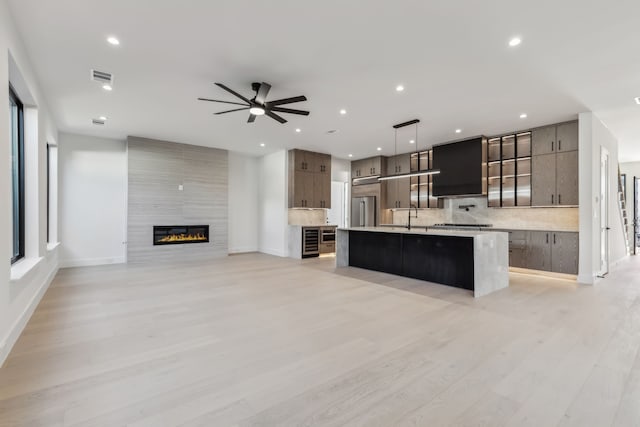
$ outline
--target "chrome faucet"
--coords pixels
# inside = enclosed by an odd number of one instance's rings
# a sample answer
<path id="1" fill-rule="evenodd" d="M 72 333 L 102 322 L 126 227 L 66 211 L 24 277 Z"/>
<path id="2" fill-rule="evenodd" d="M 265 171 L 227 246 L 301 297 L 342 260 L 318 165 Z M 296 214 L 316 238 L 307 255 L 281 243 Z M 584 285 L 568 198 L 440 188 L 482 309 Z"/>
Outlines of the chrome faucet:
<path id="1" fill-rule="evenodd" d="M 418 210 L 416 205 L 415 204 L 411 204 L 409 209 L 408 212 L 408 218 L 407 229 L 410 230 L 411 230 L 411 210 L 412 208 L 415 209 L 415 218 L 418 218 Z"/>

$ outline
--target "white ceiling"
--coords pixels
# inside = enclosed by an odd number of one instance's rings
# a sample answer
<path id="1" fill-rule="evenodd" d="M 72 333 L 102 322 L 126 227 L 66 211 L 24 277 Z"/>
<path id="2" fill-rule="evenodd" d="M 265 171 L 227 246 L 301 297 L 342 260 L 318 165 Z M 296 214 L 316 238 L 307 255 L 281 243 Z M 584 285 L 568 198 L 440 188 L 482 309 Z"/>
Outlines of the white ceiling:
<path id="1" fill-rule="evenodd" d="M 61 131 L 117 138 L 133 135 L 218 147 L 257 155 L 282 148 L 307 148 L 345 158 L 350 153 L 359 158 L 378 154 L 376 146 L 386 155 L 394 154 L 393 124 L 419 117 L 419 148 L 471 135 L 491 135 L 575 118 L 580 111 L 595 111 L 620 140 L 622 160 L 640 160 L 640 107 L 632 99 L 640 94 L 640 3 L 636 0 L 597 1 L 441 0 L 326 0 L 313 2 L 297 0 L 185 0 L 181 1 L 157 0 L 9 0 L 10 6 Z M 282 125 L 266 117 L 258 117 L 254 124 L 246 124 L 247 112 L 213 116 L 226 106 L 196 101 L 197 96 L 235 100 L 212 84 L 220 81 L 248 97 L 252 81 L 265 81 L 273 85 L 269 100 L 304 94 L 310 101 L 289 106 L 311 110 L 310 117 L 285 115 L 289 122 Z M 107 93 L 88 78 L 92 67 L 115 74 L 114 92 Z M 410 152 L 409 137 L 402 134 L 397 152 Z M 105 114 L 109 119 L 105 127 L 92 126 L 91 119 Z M 117 35 L 122 44 L 115 48 L 104 41 L 108 35 Z M 521 46 L 512 49 L 506 44 L 515 35 L 523 37 Z M 407 88 L 400 94 L 394 90 L 399 82 Z M 338 113 L 342 107 L 349 111 L 344 117 Z M 518 118 L 523 111 L 529 118 Z"/>

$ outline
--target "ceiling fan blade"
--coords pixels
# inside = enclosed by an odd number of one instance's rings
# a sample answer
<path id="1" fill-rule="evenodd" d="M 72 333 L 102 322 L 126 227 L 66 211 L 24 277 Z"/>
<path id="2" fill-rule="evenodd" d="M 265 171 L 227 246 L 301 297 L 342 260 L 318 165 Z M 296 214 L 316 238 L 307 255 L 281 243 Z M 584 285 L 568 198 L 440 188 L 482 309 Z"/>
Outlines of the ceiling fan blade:
<path id="1" fill-rule="evenodd" d="M 255 99 L 256 102 L 262 105 L 265 103 L 267 95 L 272 87 L 268 83 L 262 82 L 259 89 L 258 90 Z"/>
<path id="2" fill-rule="evenodd" d="M 221 83 L 217 83 L 217 82 L 214 84 L 244 101 L 245 103 L 250 104 L 250 102 L 248 99 Z"/>
<path id="3" fill-rule="evenodd" d="M 294 114 L 307 116 L 310 114 L 309 111 L 305 111 L 301 110 L 293 109 L 278 107 L 274 107 L 269 109 L 271 110 L 269 111 L 274 111 L 276 112 Z"/>
<path id="4" fill-rule="evenodd" d="M 306 101 L 308 99 L 304 96 L 297 96 L 295 97 L 288 98 L 267 102 L 266 101 L 265 106 L 269 107 L 274 106 L 298 102 Z"/>
<path id="5" fill-rule="evenodd" d="M 246 110 L 250 108 L 248 107 L 244 107 L 246 108 L 241 108 L 229 110 L 214 113 L 214 115 L 218 115 L 233 112 L 237 111 Z"/>
<path id="6" fill-rule="evenodd" d="M 250 123 L 254 122 L 256 118 L 256 115 L 252 114 L 250 114 L 247 122 Z"/>
<path id="7" fill-rule="evenodd" d="M 280 116 L 276 114 L 269 110 L 265 110 L 265 114 L 270 117 L 279 122 L 282 124 L 286 123 L 287 121 L 287 120 Z"/>
<path id="8" fill-rule="evenodd" d="M 219 100 L 204 98 L 198 98 L 198 100 L 205 101 L 223 103 L 237 105 L 247 105 L 240 103 L 227 101 Z"/>

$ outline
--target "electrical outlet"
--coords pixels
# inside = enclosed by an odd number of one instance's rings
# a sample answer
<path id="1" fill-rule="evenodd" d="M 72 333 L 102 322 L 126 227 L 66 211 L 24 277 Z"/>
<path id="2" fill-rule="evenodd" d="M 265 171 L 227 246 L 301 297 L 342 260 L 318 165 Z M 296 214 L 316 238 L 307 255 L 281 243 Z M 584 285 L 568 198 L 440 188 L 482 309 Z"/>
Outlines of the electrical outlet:
<path id="1" fill-rule="evenodd" d="M 178 184 L 178 189 L 179 191 L 183 191 L 183 186 L 181 183 L 179 186 Z"/>

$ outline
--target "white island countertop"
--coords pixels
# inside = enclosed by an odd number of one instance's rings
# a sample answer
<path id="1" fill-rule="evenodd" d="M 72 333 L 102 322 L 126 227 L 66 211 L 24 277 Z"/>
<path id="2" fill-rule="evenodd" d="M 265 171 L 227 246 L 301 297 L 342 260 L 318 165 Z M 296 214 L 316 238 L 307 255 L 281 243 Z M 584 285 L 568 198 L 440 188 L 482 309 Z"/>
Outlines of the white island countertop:
<path id="1" fill-rule="evenodd" d="M 419 234 L 424 235 L 455 236 L 464 236 L 471 237 L 485 235 L 490 235 L 496 233 L 507 234 L 507 231 L 501 230 L 465 230 L 435 229 L 422 226 L 412 226 L 410 230 L 409 228 L 400 226 L 396 227 L 383 226 L 385 227 L 350 227 L 338 228 L 338 230 L 347 231 L 364 231 L 371 232 L 394 233 Z"/>

